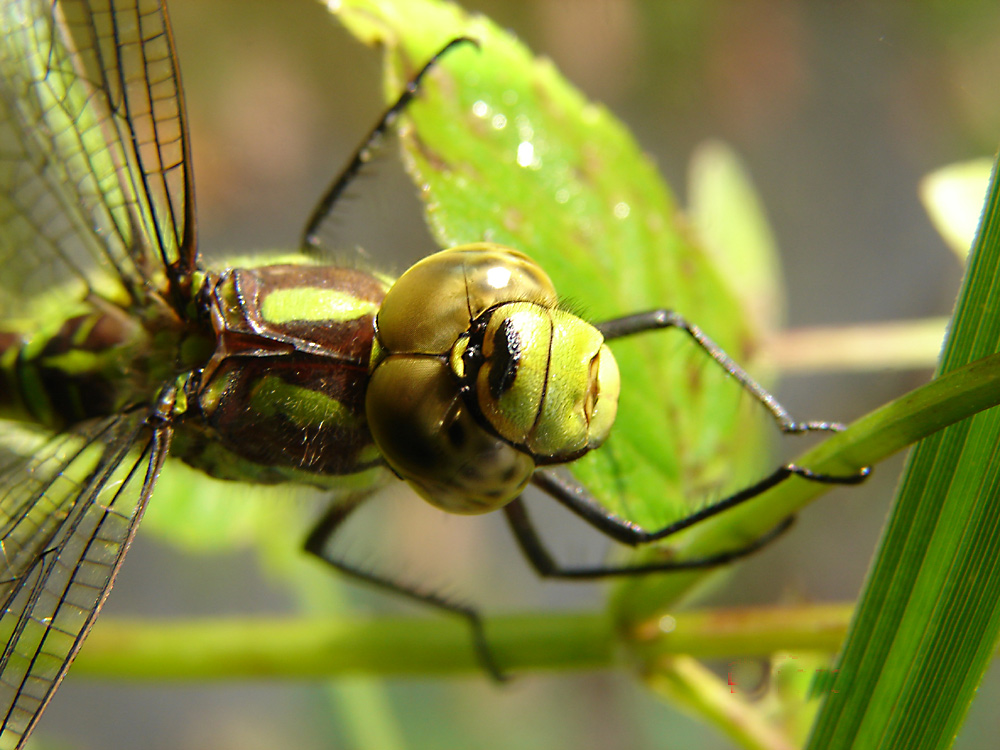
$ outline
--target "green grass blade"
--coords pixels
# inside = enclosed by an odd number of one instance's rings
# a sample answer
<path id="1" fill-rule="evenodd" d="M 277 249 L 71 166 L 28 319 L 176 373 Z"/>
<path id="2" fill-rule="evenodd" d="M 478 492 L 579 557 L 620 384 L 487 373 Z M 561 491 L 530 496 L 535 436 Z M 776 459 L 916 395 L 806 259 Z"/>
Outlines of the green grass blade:
<path id="1" fill-rule="evenodd" d="M 877 747 L 934 748 L 949 747 L 962 722 L 992 654 L 1000 626 L 1000 468 L 1000 411 L 994 409 L 952 426 L 919 443 L 909 459 L 895 504 L 839 664 L 839 671 L 815 725 L 809 748 Z M 1000 350 L 1000 185 L 994 168 L 985 209 L 938 373 L 943 375 Z"/>

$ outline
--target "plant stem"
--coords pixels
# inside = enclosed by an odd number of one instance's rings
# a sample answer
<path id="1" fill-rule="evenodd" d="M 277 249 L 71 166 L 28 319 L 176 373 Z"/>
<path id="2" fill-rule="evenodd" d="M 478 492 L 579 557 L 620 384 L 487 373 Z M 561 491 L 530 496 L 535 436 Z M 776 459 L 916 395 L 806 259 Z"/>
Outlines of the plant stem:
<path id="1" fill-rule="evenodd" d="M 309 618 L 225 618 L 171 621 L 101 619 L 73 668 L 73 676 L 151 680 L 219 680 L 260 678 L 305 679 L 352 674 L 411 675 L 447 675 L 479 673 L 465 624 L 442 618 Z M 701 610 L 671 615 L 646 629 L 638 646 L 646 656 L 684 653 L 699 657 L 734 656 L 762 656 L 778 649 L 835 651 L 848 625 L 850 603 L 791 607 Z M 598 669 L 611 667 L 616 659 L 618 638 L 608 617 L 600 614 L 575 612 L 501 616 L 487 620 L 487 634 L 500 662 L 512 670 Z"/>

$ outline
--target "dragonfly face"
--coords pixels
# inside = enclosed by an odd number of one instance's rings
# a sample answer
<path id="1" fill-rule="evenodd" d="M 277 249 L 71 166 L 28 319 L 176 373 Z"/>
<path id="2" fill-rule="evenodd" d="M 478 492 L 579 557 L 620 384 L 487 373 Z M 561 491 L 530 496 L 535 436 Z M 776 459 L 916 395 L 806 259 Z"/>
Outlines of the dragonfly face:
<path id="1" fill-rule="evenodd" d="M 555 290 L 545 272 L 521 252 L 483 243 L 447 250 L 426 258 L 404 273 L 389 291 L 377 317 L 377 333 L 367 394 L 368 424 L 388 465 L 432 504 L 455 513 L 482 513 L 497 509 L 521 494 L 538 464 L 567 462 L 600 445 L 606 439 L 616 412 L 619 384 L 617 365 L 598 330 L 558 308 Z"/>

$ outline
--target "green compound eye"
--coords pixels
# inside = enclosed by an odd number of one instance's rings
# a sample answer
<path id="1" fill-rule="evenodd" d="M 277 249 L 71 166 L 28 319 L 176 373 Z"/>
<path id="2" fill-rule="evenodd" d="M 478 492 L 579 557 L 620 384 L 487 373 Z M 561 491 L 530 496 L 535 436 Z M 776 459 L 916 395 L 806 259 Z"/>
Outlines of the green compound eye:
<path id="1" fill-rule="evenodd" d="M 501 246 L 485 243 L 444 250 L 419 262 L 400 277 L 390 289 L 379 312 L 366 409 L 372 436 L 389 465 L 431 503 L 455 513 L 486 513 L 508 503 L 522 491 L 537 465 L 569 461 L 600 445 L 608 435 L 616 413 L 619 388 L 618 368 L 599 330 L 557 307 L 555 290 L 543 270 L 523 254 Z"/>
<path id="2" fill-rule="evenodd" d="M 537 463 L 566 462 L 604 443 L 614 419 L 619 391 L 619 376 L 617 366 L 600 333 L 587 323 L 564 311 L 526 303 L 511 303 L 496 309 L 490 319 L 482 347 L 483 361 L 476 379 L 475 393 L 480 412 L 497 433 L 536 458 Z"/>

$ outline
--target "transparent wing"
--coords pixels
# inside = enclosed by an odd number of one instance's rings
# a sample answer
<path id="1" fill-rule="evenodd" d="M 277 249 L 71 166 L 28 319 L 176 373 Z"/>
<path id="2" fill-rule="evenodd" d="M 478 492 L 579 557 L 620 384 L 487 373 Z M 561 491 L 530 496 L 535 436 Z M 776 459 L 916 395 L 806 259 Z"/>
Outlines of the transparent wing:
<path id="1" fill-rule="evenodd" d="M 144 415 L 138 414 L 90 423 L 84 430 L 51 438 L 25 459 L 24 446 L 0 446 L 0 596 L 3 608 L 0 620 L 0 643 L 6 644 L 0 654 L 0 748 L 20 748 L 67 670 L 101 608 L 133 536 L 167 451 L 170 433 L 165 427 L 157 432 L 144 425 Z"/>
<path id="2" fill-rule="evenodd" d="M 177 293 L 195 265 L 195 250 L 191 187 L 183 108 L 173 44 L 165 9 L 158 0 L 0 0 L 0 266 L 5 270 L 0 315 L 21 314 L 42 304 L 54 281 L 63 281 L 60 297 L 65 300 L 68 285 L 121 301 L 143 303 L 151 291 Z"/>

